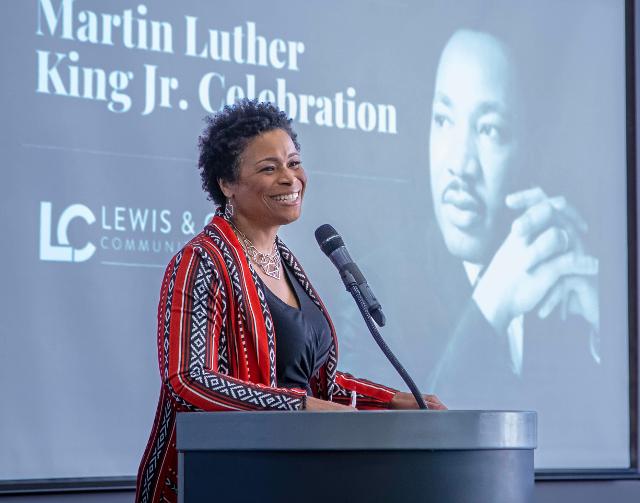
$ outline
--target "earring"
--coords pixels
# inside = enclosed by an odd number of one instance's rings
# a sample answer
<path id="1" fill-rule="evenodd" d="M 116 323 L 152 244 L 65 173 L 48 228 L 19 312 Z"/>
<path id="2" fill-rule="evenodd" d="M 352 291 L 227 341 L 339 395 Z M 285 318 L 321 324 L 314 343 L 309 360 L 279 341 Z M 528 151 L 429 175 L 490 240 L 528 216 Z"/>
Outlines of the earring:
<path id="1" fill-rule="evenodd" d="M 234 214 L 234 208 L 232 203 L 231 198 L 227 198 L 225 205 L 224 214 L 224 215 L 227 220 L 231 220 Z"/>

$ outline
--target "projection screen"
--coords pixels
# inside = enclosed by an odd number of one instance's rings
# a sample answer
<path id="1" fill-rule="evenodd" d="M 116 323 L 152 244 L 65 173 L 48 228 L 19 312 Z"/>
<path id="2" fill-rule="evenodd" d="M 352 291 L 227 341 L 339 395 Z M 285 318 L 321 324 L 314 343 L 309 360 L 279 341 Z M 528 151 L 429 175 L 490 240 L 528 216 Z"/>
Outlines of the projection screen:
<path id="1" fill-rule="evenodd" d="M 156 311 L 162 274 L 169 259 L 207 223 L 215 208 L 202 191 L 197 166 L 197 141 L 205 116 L 242 97 L 274 102 L 292 117 L 309 181 L 301 219 L 278 233 L 297 255 L 326 304 L 338 331 L 341 370 L 402 389 L 406 388 L 377 349 L 335 270 L 317 247 L 312 231 L 324 222 L 336 226 L 381 303 L 388 320 L 383 335 L 424 392 L 436 393 L 452 409 L 538 410 L 539 417 L 538 469 L 613 469 L 630 467 L 624 2 L 598 0 L 521 2 L 330 0 L 310 5 L 287 1 L 183 2 L 28 0 L 1 4 L 4 127 L 0 140 L 6 182 L 0 187 L 4 220 L 1 379 L 5 386 L 0 439 L 0 480 L 134 476 L 152 424 L 160 384 L 156 352 Z M 553 213 L 543 228 L 527 229 L 524 214 L 535 205 Z M 535 243 L 543 236 L 564 244 L 545 256 Z"/>

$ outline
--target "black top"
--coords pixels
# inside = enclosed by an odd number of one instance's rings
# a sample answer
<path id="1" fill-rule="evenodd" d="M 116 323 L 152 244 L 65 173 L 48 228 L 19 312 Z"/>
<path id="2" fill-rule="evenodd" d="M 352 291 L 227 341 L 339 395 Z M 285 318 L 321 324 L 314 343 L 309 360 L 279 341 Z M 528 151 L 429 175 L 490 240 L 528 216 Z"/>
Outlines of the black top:
<path id="1" fill-rule="evenodd" d="M 311 299 L 283 262 L 282 267 L 297 298 L 300 309 L 290 306 L 279 298 L 262 282 L 268 306 L 273 320 L 276 340 L 276 371 L 277 383 L 278 387 L 305 389 L 310 396 L 309 380 L 322 365 L 326 362 L 332 342 L 332 336 L 329 324 L 319 308 Z"/>

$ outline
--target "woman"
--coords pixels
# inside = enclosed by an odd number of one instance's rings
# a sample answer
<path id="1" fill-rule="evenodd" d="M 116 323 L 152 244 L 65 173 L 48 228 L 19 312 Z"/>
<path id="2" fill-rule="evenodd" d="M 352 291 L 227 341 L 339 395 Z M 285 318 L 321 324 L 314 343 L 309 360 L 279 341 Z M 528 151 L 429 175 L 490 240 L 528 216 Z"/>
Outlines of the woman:
<path id="1" fill-rule="evenodd" d="M 180 411 L 277 410 L 314 410 L 353 411 L 357 408 L 417 408 L 412 395 L 338 372 L 336 335 L 326 310 L 295 257 L 277 236 L 278 228 L 299 219 L 306 186 L 306 176 L 301 164 L 297 138 L 285 114 L 270 104 L 244 100 L 208 119 L 208 125 L 200 140 L 199 164 L 204 189 L 220 208 L 211 222 L 172 259 L 167 268 L 162 285 L 158 313 L 158 347 L 162 386 L 153 430 L 138 473 L 137 502 L 177 501 L 177 457 L 175 447 L 175 414 Z M 432 408 L 445 408 L 435 397 L 426 396 Z"/>

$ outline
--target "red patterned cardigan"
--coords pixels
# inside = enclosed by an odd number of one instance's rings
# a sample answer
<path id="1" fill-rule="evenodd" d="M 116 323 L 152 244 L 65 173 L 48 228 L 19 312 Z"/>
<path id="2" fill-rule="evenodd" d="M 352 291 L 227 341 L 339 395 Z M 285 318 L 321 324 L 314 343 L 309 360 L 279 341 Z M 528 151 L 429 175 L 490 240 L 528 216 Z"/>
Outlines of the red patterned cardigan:
<path id="1" fill-rule="evenodd" d="M 163 279 L 158 310 L 158 353 L 162 385 L 153 428 L 138 472 L 136 503 L 177 502 L 177 454 L 175 446 L 175 412 L 195 411 L 296 410 L 305 409 L 306 394 L 303 390 L 278 388 L 276 384 L 275 332 L 263 290 L 228 221 L 217 215 L 205 229 L 187 244 L 169 263 Z M 279 239 L 278 246 L 282 258 L 294 273 L 295 277 L 328 320 L 334 338 L 327 362 L 313 378 L 310 384 L 314 396 L 341 403 L 349 403 L 352 392 L 356 392 L 358 409 L 387 408 L 396 390 L 342 373 L 337 371 L 337 344 L 335 331 L 326 309 L 294 256 Z"/>

